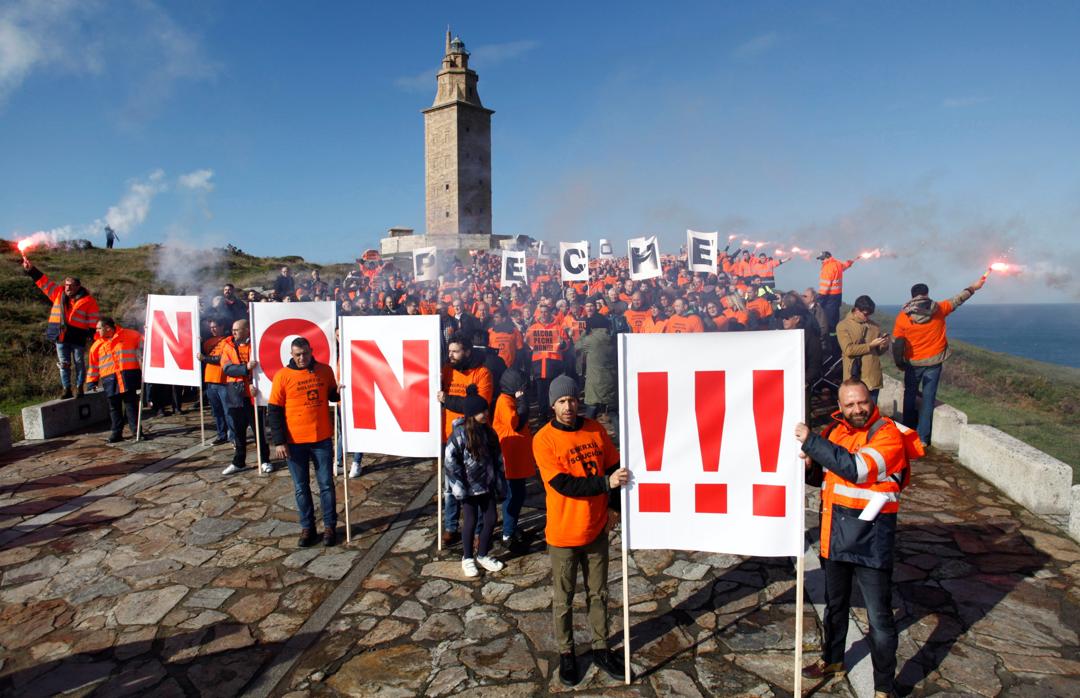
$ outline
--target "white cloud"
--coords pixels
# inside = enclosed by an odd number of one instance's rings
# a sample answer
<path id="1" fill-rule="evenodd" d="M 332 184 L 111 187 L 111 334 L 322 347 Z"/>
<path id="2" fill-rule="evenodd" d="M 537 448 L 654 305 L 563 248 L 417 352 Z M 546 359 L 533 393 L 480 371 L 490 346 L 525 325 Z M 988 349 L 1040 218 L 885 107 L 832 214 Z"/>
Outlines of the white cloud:
<path id="1" fill-rule="evenodd" d="M 749 59 L 757 57 L 771 50 L 779 42 L 779 35 L 775 32 L 768 32 L 753 37 L 745 41 L 734 48 L 732 55 L 738 59 Z"/>
<path id="2" fill-rule="evenodd" d="M 128 97 L 121 111 L 126 121 L 135 122 L 152 117 L 173 93 L 178 82 L 212 79 L 219 67 L 206 57 L 199 37 L 183 28 L 152 0 L 129 0 L 125 2 L 104 2 L 100 0 L 11 0 L 0 5 L 0 106 L 36 75 L 88 75 L 109 74 L 124 81 Z"/>
<path id="3" fill-rule="evenodd" d="M 214 183 L 210 181 L 213 176 L 213 170 L 209 169 L 202 169 L 181 175 L 178 179 L 178 186 L 184 189 L 196 191 L 209 192 L 214 189 Z"/>

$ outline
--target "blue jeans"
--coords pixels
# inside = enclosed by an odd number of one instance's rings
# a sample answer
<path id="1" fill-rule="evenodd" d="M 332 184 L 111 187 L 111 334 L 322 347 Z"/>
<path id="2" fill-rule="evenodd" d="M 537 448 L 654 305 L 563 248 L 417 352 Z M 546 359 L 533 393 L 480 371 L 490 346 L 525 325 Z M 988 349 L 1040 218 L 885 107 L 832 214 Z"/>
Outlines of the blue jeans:
<path id="1" fill-rule="evenodd" d="M 227 416 L 227 412 L 225 404 L 225 388 L 224 384 L 214 383 L 206 383 L 205 388 L 206 396 L 214 418 L 218 439 L 231 439 L 231 431 L 228 425 Z"/>
<path id="2" fill-rule="evenodd" d="M 444 495 L 443 526 L 444 530 L 448 532 L 457 532 L 459 528 L 460 502 L 452 494 L 447 483 Z"/>
<path id="3" fill-rule="evenodd" d="M 301 528 L 315 530 L 314 508 L 310 483 L 309 463 L 314 460 L 315 468 L 315 477 L 319 487 L 320 505 L 324 526 L 328 531 L 336 528 L 336 500 L 332 472 L 333 448 L 331 438 L 318 442 L 306 444 L 288 444 L 289 453 L 287 463 L 295 488 L 295 495 Z"/>
<path id="4" fill-rule="evenodd" d="M 340 424 L 336 422 L 335 429 L 338 436 L 337 443 L 336 462 L 342 464 L 345 462 L 345 455 L 343 451 L 344 447 L 344 440 L 341 433 Z M 352 462 L 357 465 L 361 464 L 363 453 L 361 452 L 354 452 Z"/>
<path id="5" fill-rule="evenodd" d="M 516 530 L 520 513 L 526 497 L 526 489 L 528 478 L 507 478 L 507 493 L 503 503 L 503 538 L 509 538 Z"/>
<path id="6" fill-rule="evenodd" d="M 85 352 L 85 345 L 57 343 L 56 348 L 62 388 L 66 390 L 74 388 L 80 388 L 84 385 L 86 377 Z M 72 367 L 74 368 L 75 380 L 73 385 L 69 372 Z"/>
<path id="7" fill-rule="evenodd" d="M 868 638 L 873 669 L 874 687 L 876 691 L 893 691 L 896 666 L 897 631 L 891 605 L 891 570 L 881 570 L 845 562 L 822 559 L 826 585 L 826 605 L 822 659 L 829 664 L 843 661 L 850 610 L 850 600 L 853 580 L 858 583 L 864 602 L 870 627 Z"/>
<path id="8" fill-rule="evenodd" d="M 939 364 L 932 366 L 908 366 L 904 376 L 904 387 L 903 424 L 916 430 L 920 439 L 925 446 L 930 446 L 934 408 L 943 365 Z M 922 400 L 916 411 L 916 399 L 921 389 Z"/>

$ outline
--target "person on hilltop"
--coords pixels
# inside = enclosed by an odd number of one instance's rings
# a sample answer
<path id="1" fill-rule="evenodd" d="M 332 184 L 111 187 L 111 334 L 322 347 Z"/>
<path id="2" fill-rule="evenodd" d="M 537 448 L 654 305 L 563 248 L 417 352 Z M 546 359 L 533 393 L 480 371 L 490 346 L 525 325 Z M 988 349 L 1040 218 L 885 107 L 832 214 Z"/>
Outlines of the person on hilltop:
<path id="1" fill-rule="evenodd" d="M 911 299 L 902 308 L 895 321 L 893 333 L 894 342 L 893 355 L 898 367 L 904 370 L 904 387 L 903 424 L 917 429 L 920 438 L 927 447 L 931 444 L 933 416 L 937 391 L 944 363 L 950 355 L 947 336 L 946 317 L 957 309 L 985 284 L 986 277 L 981 278 L 949 300 L 937 302 L 929 298 L 929 289 L 926 284 L 918 283 L 911 287 Z M 921 404 L 917 399 L 921 391 Z"/>
<path id="2" fill-rule="evenodd" d="M 580 680 L 574 649 L 572 611 L 578 567 L 582 567 L 594 662 L 614 679 L 623 680 L 625 670 L 622 656 L 608 649 L 607 583 L 609 554 L 609 533 L 618 520 L 619 489 L 628 482 L 628 471 L 619 467 L 619 454 L 606 430 L 596 421 L 580 416 L 576 381 L 563 374 L 550 382 L 548 398 L 556 417 L 538 431 L 533 442 L 533 452 L 545 487 L 547 518 L 545 534 L 552 571 L 552 606 L 555 640 L 560 657 L 559 678 L 564 685 L 573 686 Z"/>
<path id="3" fill-rule="evenodd" d="M 842 301 L 843 279 L 843 273 L 854 264 L 854 259 L 843 261 L 834 258 L 830 251 L 824 251 L 816 258 L 822 261 L 819 280 L 818 301 L 825 312 L 829 327 L 824 328 L 826 334 L 833 333 L 840 319 L 840 310 Z"/>
<path id="4" fill-rule="evenodd" d="M 524 504 L 528 479 L 536 473 L 536 465 L 532 450 L 533 436 L 529 421 L 529 402 L 526 390 L 527 380 L 523 373 L 514 369 L 508 369 L 503 373 L 499 384 L 500 392 L 495 405 L 492 427 L 498 436 L 503 459 L 507 490 L 503 505 L 503 520 L 502 543 L 513 551 L 521 552 L 525 546 L 525 536 L 518 524 L 520 513 Z"/>
<path id="5" fill-rule="evenodd" d="M 97 324 L 97 337 L 91 347 L 88 355 L 87 386 L 94 389 L 100 384 L 108 402 L 111 430 L 107 443 L 115 443 L 123 440 L 123 432 L 125 413 L 132 435 L 136 434 L 138 429 L 139 389 L 142 383 L 140 354 L 142 349 L 142 336 L 138 331 L 121 327 L 110 317 L 100 318 Z"/>
<path id="6" fill-rule="evenodd" d="M 490 372 L 483 364 L 483 357 L 472 354 L 472 344 L 462 334 L 456 333 L 449 338 L 447 355 L 448 361 L 442 368 L 441 384 L 442 388 L 437 394 L 437 398 L 444 408 L 443 439 L 444 443 L 450 438 L 455 420 L 466 415 L 464 400 L 468 393 L 468 386 L 474 385 L 478 394 L 489 406 L 494 395 L 494 385 Z M 459 512 L 458 501 L 448 489 L 444 494 L 444 530 L 441 535 L 445 545 L 454 544 L 458 536 L 458 522 Z"/>
<path id="7" fill-rule="evenodd" d="M 870 628 L 869 641 L 876 698 L 893 697 L 898 636 L 892 609 L 892 573 L 900 493 L 910 478 L 910 460 L 924 455 L 924 449 L 913 431 L 880 415 L 864 382 L 849 378 L 839 388 L 839 410 L 832 415 L 833 421 L 822 435 L 814 434 L 805 423 L 796 424 L 795 436 L 807 461 L 809 484 L 821 484 L 820 555 L 825 576 L 826 604 L 821 658 L 803 669 L 803 676 L 815 680 L 844 675 L 844 656 L 853 581 L 857 583 L 864 601 Z"/>
<path id="8" fill-rule="evenodd" d="M 279 275 L 275 278 L 273 290 L 277 299 L 282 300 L 287 296 L 292 296 L 295 291 L 295 279 L 292 275 L 290 267 L 285 265 L 280 268 Z"/>
<path id="9" fill-rule="evenodd" d="M 876 308 L 874 301 L 867 295 L 861 295 L 856 299 L 850 312 L 837 326 L 837 338 L 843 358 L 843 380 L 853 378 L 862 380 L 870 389 L 872 398 L 876 402 L 883 383 L 880 356 L 888 350 L 889 340 L 888 335 L 882 333 L 880 326 L 871 318 Z"/>
<path id="10" fill-rule="evenodd" d="M 505 565 L 489 554 L 497 513 L 497 502 L 506 495 L 503 457 L 498 437 L 488 422 L 489 403 L 479 395 L 476 385 L 470 385 L 462 402 L 463 416 L 454 419 L 452 432 L 446 443 L 444 457 L 445 476 L 451 496 L 458 502 L 462 512 L 462 530 L 468 534 L 463 537 L 462 571 L 466 577 L 478 577 L 478 564 L 489 572 L 499 572 Z M 480 526 L 475 552 L 472 532 L 476 529 L 479 521 Z"/>
<path id="11" fill-rule="evenodd" d="M 26 273 L 52 303 L 46 334 L 47 338 L 55 343 L 62 390 L 61 399 L 73 398 L 73 388 L 78 395 L 83 395 L 83 385 L 86 380 L 86 344 L 93 338 L 100 316 L 99 306 L 89 290 L 82 286 L 78 277 L 66 277 L 61 284 L 54 283 L 24 256 L 22 264 Z"/>
<path id="12" fill-rule="evenodd" d="M 327 548 L 336 544 L 336 498 L 332 472 L 333 452 L 333 426 L 331 422 L 329 403 L 339 401 L 338 386 L 332 369 L 314 359 L 310 343 L 306 338 L 298 337 L 291 342 L 289 363 L 275 374 L 267 406 L 267 420 L 276 457 L 286 460 L 294 485 L 294 493 L 300 520 L 301 534 L 297 545 L 308 548 L 316 542 L 314 511 L 310 482 L 310 464 L 314 462 L 315 477 L 319 487 L 320 505 L 324 527 L 323 543 Z"/>

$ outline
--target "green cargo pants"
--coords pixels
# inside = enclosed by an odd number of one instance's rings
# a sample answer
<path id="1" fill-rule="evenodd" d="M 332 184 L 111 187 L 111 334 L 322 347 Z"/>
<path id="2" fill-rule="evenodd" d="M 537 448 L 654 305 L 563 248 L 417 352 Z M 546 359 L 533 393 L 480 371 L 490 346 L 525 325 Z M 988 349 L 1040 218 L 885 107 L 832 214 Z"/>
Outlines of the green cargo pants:
<path id="1" fill-rule="evenodd" d="M 547 545 L 551 563 L 553 584 L 552 607 L 555 638 L 559 654 L 574 651 L 572 607 L 579 564 L 583 567 L 588 617 L 592 638 L 591 645 L 594 650 L 607 649 L 608 622 L 607 607 L 608 600 L 607 583 L 609 556 L 609 543 L 606 531 L 602 531 L 593 542 L 583 546 L 568 548 Z"/>

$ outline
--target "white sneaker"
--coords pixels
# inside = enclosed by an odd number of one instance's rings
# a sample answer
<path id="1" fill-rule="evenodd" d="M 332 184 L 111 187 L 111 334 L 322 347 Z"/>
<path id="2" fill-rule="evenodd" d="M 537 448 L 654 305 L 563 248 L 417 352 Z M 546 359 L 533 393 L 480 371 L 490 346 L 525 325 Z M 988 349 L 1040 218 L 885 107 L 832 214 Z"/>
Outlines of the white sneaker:
<path id="1" fill-rule="evenodd" d="M 268 474 L 274 472 L 275 467 L 272 463 L 268 462 L 263 462 L 260 467 L 262 473 Z"/>
<path id="2" fill-rule="evenodd" d="M 222 472 L 223 475 L 232 475 L 240 472 L 245 469 L 243 467 L 239 467 L 234 464 L 230 464 L 229 466 L 225 468 Z"/>
<path id="3" fill-rule="evenodd" d="M 471 558 L 462 558 L 462 567 L 464 575 L 471 578 L 479 576 L 479 572 L 475 560 Z"/>
<path id="4" fill-rule="evenodd" d="M 476 562 L 486 570 L 492 572 L 496 572 L 501 571 L 504 567 L 504 563 L 490 556 L 481 556 L 476 558 Z"/>
<path id="5" fill-rule="evenodd" d="M 350 469 L 348 477 L 351 479 L 356 479 L 361 477 L 362 473 L 362 465 L 358 463 L 353 463 Z"/>

